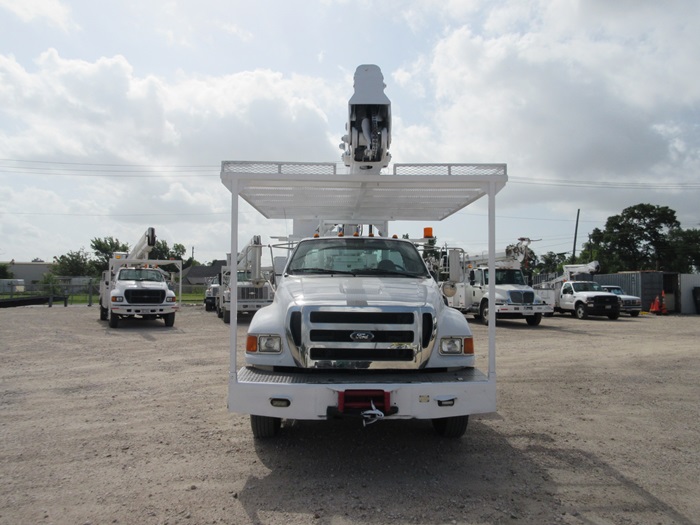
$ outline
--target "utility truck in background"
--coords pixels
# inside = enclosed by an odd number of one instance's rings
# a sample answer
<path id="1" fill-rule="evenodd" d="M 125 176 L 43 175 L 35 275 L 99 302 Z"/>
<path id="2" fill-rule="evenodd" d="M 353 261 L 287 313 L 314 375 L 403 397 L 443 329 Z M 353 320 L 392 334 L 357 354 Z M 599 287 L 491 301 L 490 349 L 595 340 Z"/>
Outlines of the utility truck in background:
<path id="1" fill-rule="evenodd" d="M 459 438 L 466 430 L 469 415 L 496 411 L 495 322 L 489 326 L 488 356 L 477 361 L 475 341 L 466 318 L 445 303 L 444 296 L 413 241 L 388 235 L 390 220 L 441 221 L 482 197 L 489 198 L 489 249 L 494 253 L 495 221 L 495 196 L 507 183 L 506 164 L 394 164 L 390 173 L 380 173 L 390 163 L 391 113 L 380 68 L 374 65 L 361 65 L 354 74 L 354 93 L 349 104 L 342 159 L 348 171 L 341 174 L 336 163 L 264 162 L 222 161 L 221 181 L 232 193 L 231 251 L 238 246 L 239 196 L 267 219 L 293 219 L 292 231 L 282 244 L 289 255 L 272 261 L 287 261 L 277 283 L 273 303 L 258 310 L 249 323 L 246 341 L 239 347 L 236 326 L 231 324 L 228 410 L 250 415 L 252 432 L 257 439 L 277 435 L 283 420 L 323 420 L 338 417 L 356 417 L 366 425 L 385 419 L 428 419 L 440 435 Z M 232 312 L 238 298 L 232 296 Z M 493 256 L 488 267 L 495 269 Z M 486 372 L 476 367 L 487 364 Z"/>
<path id="2" fill-rule="evenodd" d="M 169 274 L 161 269 L 161 265 L 175 264 L 181 274 L 182 260 L 157 260 L 147 258 L 156 243 L 155 229 L 150 226 L 129 252 L 115 252 L 109 262 L 108 270 L 104 271 L 100 284 L 100 320 L 108 320 L 110 328 L 117 328 L 121 319 L 129 318 L 154 319 L 163 319 L 167 327 L 174 326 L 175 314 L 179 308 L 177 297 L 181 297 L 181 287 L 178 295 L 171 289 L 172 283 L 169 279 Z"/>
<path id="3" fill-rule="evenodd" d="M 580 274 L 591 274 L 600 272 L 600 265 L 596 260 L 590 263 L 570 265 L 563 265 L 563 274 L 553 280 L 535 285 L 536 292 L 546 301 L 554 306 L 554 311 L 560 313 L 569 313 L 580 319 L 586 319 L 589 315 L 600 316 L 607 316 L 611 321 L 619 318 L 622 302 L 618 296 L 603 289 L 599 283 L 592 281 L 576 280 L 575 277 Z"/>
<path id="4" fill-rule="evenodd" d="M 543 316 L 553 312 L 553 307 L 545 302 L 528 284 L 521 267 L 523 261 L 527 259 L 530 239 L 524 237 L 519 239 L 517 244 L 495 255 L 495 272 L 489 272 L 487 256 L 471 258 L 461 249 L 447 249 L 447 266 L 441 274 L 447 273 L 449 279 L 442 283 L 443 292 L 447 298 L 448 304 L 464 313 L 469 313 L 486 325 L 489 321 L 490 296 L 489 289 L 489 276 L 495 274 L 495 287 L 494 308 L 497 319 L 525 319 L 529 326 L 539 326 Z"/>
<path id="5" fill-rule="evenodd" d="M 229 253 L 227 270 L 223 278 L 225 284 L 222 288 L 222 315 L 224 323 L 230 323 L 231 317 L 231 298 L 232 290 L 235 286 L 237 298 L 236 312 L 241 313 L 254 313 L 258 310 L 272 303 L 274 292 L 273 286 L 274 282 L 274 273 L 269 272 L 267 276 L 263 273 L 262 260 L 263 247 L 260 235 L 255 235 L 238 255 L 235 280 L 233 280 L 234 275 L 231 270 L 231 259 Z"/>

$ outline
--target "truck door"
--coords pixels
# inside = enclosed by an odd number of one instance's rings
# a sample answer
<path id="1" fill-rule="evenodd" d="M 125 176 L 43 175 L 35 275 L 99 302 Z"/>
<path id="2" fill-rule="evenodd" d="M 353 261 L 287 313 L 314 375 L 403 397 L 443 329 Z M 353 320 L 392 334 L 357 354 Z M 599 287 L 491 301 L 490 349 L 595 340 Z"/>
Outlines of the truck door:
<path id="1" fill-rule="evenodd" d="M 568 310 L 574 310 L 574 296 L 572 284 L 567 282 L 562 287 L 560 292 L 559 303 L 560 308 Z"/>

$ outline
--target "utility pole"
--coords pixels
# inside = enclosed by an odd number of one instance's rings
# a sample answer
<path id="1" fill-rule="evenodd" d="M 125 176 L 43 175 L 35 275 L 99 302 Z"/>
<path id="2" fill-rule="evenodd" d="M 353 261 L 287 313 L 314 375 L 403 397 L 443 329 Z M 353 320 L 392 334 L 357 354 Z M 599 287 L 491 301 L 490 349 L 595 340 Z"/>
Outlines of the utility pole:
<path id="1" fill-rule="evenodd" d="M 579 222 L 580 209 L 578 209 L 577 212 L 576 223 L 575 230 L 573 247 L 572 254 L 572 259 L 575 263 L 576 253 L 577 234 Z"/>

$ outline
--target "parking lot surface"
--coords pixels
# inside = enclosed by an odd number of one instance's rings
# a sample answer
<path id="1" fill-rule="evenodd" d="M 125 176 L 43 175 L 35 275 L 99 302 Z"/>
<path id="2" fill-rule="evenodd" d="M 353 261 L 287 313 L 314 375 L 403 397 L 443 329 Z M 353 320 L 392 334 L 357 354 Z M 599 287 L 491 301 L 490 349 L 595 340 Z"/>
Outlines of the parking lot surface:
<path id="1" fill-rule="evenodd" d="M 0 309 L 0 524 L 238 524 L 441 524 L 462 523 L 683 524 L 700 523 L 700 358 L 700 316 L 652 316 L 579 320 L 566 316 L 546 317 L 539 327 L 528 327 L 524 321 L 499 322 L 497 329 L 498 412 L 470 418 L 467 434 L 459 440 L 440 439 L 427 421 L 384 421 L 363 428 L 356 419 L 321 422 L 284 422 L 280 435 L 273 440 L 253 441 L 247 417 L 226 411 L 229 326 L 201 306 L 187 307 L 177 315 L 174 328 L 165 328 L 162 321 L 123 322 L 117 330 L 98 320 L 98 307 L 54 307 Z M 477 352 L 487 353 L 487 328 L 473 322 Z M 244 318 L 237 324 L 242 345 L 247 324 Z"/>

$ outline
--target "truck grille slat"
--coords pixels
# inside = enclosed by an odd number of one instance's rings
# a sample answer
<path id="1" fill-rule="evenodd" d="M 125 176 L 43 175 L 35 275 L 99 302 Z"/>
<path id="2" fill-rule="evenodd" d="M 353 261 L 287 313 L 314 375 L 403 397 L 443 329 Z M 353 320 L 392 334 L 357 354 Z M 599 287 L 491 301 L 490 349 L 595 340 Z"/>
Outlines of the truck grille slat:
<path id="1" fill-rule="evenodd" d="M 412 361 L 414 358 L 414 353 L 412 349 L 408 348 L 397 349 L 387 348 L 331 348 L 317 347 L 311 349 L 310 358 L 317 361 L 322 360 L 383 361 Z"/>
<path id="2" fill-rule="evenodd" d="M 352 342 L 353 340 L 351 336 L 356 332 L 352 330 L 310 330 L 310 340 L 314 342 Z M 402 331 L 384 330 L 382 331 L 373 331 L 373 336 L 370 343 L 413 343 L 414 333 L 410 331 Z"/>
<path id="3" fill-rule="evenodd" d="M 351 312 L 329 311 L 311 311 L 309 320 L 313 323 L 372 324 L 413 324 L 415 319 L 413 312 Z"/>

